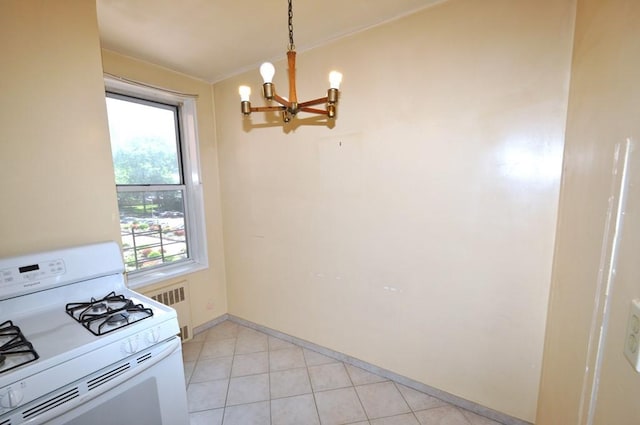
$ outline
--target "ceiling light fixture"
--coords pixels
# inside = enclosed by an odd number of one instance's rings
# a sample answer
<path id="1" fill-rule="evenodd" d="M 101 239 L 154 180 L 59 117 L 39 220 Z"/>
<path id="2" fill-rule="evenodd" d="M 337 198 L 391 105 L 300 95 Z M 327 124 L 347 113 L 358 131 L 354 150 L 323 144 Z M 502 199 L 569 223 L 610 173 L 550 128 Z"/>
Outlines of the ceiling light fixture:
<path id="1" fill-rule="evenodd" d="M 253 112 L 267 112 L 280 111 L 284 122 L 287 123 L 300 112 L 305 112 L 315 114 L 324 115 L 333 120 L 336 116 L 336 106 L 339 94 L 339 87 L 342 80 L 342 73 L 332 70 L 329 75 L 330 88 L 328 89 L 327 96 L 298 104 L 295 77 L 295 67 L 296 53 L 293 38 L 293 21 L 292 0 L 288 0 L 288 16 L 289 44 L 287 54 L 288 63 L 289 99 L 284 98 L 276 94 L 273 78 L 275 71 L 273 64 L 266 62 L 261 65 L 260 72 L 263 78 L 263 96 L 267 102 L 276 101 L 279 105 L 272 106 L 252 107 L 250 102 L 251 88 L 247 86 L 240 86 L 239 91 L 241 102 L 241 111 L 246 117 Z M 312 108 L 325 103 L 325 109 Z"/>

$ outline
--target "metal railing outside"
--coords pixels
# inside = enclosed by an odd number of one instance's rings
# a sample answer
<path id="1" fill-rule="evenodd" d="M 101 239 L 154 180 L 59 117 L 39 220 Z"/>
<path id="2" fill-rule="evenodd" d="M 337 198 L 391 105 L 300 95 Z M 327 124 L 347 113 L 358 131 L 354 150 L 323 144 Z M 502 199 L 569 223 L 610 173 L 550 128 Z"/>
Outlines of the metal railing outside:
<path id="1" fill-rule="evenodd" d="M 163 230 L 162 225 L 157 224 L 145 229 L 140 229 L 132 226 L 127 229 L 121 229 L 121 236 L 123 244 L 123 253 L 126 269 L 129 272 L 139 270 L 143 268 L 172 262 L 182 260 L 188 258 L 187 247 L 184 229 Z M 176 233 L 182 233 L 182 235 L 176 235 Z"/>

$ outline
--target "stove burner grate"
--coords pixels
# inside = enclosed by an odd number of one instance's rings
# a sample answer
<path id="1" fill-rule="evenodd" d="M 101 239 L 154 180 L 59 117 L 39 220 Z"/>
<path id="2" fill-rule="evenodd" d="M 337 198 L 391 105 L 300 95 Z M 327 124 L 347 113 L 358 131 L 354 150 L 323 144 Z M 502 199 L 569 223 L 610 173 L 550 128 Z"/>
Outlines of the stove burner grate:
<path id="1" fill-rule="evenodd" d="M 36 360 L 40 357 L 34 349 L 32 344 L 24 337 L 19 327 L 15 326 L 11 320 L 0 323 L 0 373 L 3 373 Z"/>
<path id="2" fill-rule="evenodd" d="M 68 303 L 66 306 L 66 312 L 96 336 L 100 336 L 149 317 L 153 316 L 153 312 L 150 308 L 146 308 L 141 304 L 135 304 L 132 300 L 127 298 L 122 295 L 116 295 L 114 291 L 103 298 L 98 300 L 93 298 L 88 302 Z"/>

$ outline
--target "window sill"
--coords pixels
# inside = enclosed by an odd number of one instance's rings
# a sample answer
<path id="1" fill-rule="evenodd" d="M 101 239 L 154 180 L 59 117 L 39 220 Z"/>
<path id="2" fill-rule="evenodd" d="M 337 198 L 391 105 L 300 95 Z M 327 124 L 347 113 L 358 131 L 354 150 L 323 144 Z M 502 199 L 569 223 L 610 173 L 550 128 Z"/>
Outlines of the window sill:
<path id="1" fill-rule="evenodd" d="M 143 271 L 132 274 L 127 274 L 128 288 L 138 290 L 150 285 L 182 276 L 206 269 L 208 265 L 191 260 L 175 265 L 165 266 L 160 269 L 154 269 L 147 271 Z"/>

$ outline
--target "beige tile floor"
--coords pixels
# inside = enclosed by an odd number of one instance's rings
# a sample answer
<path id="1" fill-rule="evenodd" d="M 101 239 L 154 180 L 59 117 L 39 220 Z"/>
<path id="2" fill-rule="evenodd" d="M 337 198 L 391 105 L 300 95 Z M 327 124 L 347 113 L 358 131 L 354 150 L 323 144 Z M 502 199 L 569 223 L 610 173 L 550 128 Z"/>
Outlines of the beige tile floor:
<path id="1" fill-rule="evenodd" d="M 225 321 L 201 334 L 183 345 L 184 365 L 191 425 L 463 425 L 501 425 L 495 422 L 356 367 L 346 364 L 312 351 L 229 321 Z"/>

